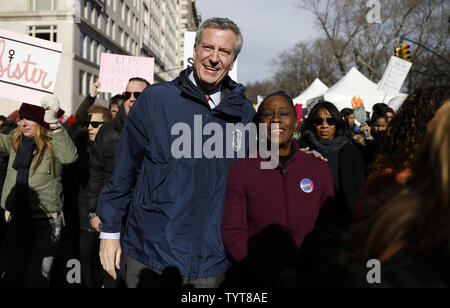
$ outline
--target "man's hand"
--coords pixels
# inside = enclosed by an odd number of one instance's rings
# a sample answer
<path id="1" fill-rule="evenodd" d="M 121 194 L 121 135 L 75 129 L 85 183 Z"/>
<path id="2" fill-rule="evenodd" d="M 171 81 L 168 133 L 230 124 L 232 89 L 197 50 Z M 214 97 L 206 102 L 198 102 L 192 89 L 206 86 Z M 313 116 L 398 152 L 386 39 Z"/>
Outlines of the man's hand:
<path id="1" fill-rule="evenodd" d="M 101 239 L 100 246 L 100 250 L 99 254 L 100 256 L 100 260 L 104 270 L 115 280 L 117 279 L 116 270 L 114 269 L 120 269 L 120 262 L 121 252 L 120 240 L 111 239 Z"/>
<path id="2" fill-rule="evenodd" d="M 309 151 L 309 147 L 307 147 L 305 148 L 299 149 L 303 152 L 308 154 L 312 154 L 314 157 L 319 159 L 325 162 L 329 161 L 319 153 L 315 151 Z"/>
<path id="3" fill-rule="evenodd" d="M 92 227 L 93 228 L 98 232 L 102 231 L 101 230 L 101 223 L 102 223 L 99 217 L 98 216 L 90 219 L 90 223 Z"/>
<path id="4" fill-rule="evenodd" d="M 91 91 L 90 94 L 91 97 L 96 98 L 97 94 L 98 96 L 100 86 L 101 86 L 99 79 L 97 79 L 95 83 L 94 83 Z"/>

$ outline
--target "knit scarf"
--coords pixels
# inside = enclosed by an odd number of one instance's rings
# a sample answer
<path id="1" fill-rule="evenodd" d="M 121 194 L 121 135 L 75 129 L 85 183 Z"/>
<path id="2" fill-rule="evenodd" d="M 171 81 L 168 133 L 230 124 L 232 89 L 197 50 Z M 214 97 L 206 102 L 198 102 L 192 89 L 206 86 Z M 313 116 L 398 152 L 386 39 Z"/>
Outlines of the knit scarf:
<path id="1" fill-rule="evenodd" d="M 29 169 L 31 165 L 33 158 L 34 154 L 33 153 L 36 147 L 36 145 L 34 137 L 30 137 L 28 138 L 23 138 L 22 143 L 18 149 L 17 155 L 13 163 L 13 169 L 17 170 L 16 185 L 16 205 L 22 205 L 27 203 L 26 197 L 28 196 L 28 181 Z"/>
<path id="2" fill-rule="evenodd" d="M 313 132 L 309 130 L 305 130 L 304 132 L 303 130 L 303 137 L 306 139 L 313 145 L 314 149 L 324 155 L 333 153 L 340 150 L 348 141 L 348 138 L 345 136 L 338 136 L 333 138 L 329 140 L 326 140 L 318 138 Z"/>

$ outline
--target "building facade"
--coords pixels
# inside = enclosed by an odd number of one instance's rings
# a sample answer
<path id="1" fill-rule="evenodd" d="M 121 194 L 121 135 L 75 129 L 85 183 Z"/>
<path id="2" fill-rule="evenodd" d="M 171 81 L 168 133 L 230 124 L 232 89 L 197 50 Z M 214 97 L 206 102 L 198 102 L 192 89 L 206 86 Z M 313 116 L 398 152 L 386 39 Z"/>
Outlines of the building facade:
<path id="1" fill-rule="evenodd" d="M 184 35 L 185 31 L 196 31 L 200 25 L 201 19 L 200 13 L 198 14 L 195 3 L 195 0 L 179 0 L 179 23 L 181 31 L 179 33 L 179 43 L 178 41 L 179 47 L 178 62 L 180 67 L 185 67 L 184 58 Z"/>
<path id="2" fill-rule="evenodd" d="M 100 56 L 102 52 L 138 56 L 155 57 L 155 72 L 154 81 L 159 82 L 173 79 L 180 72 L 179 47 L 180 32 L 184 31 L 180 24 L 180 3 L 184 0 L 15 0 L 13 5 L 8 1 L 0 1 L 0 28 L 53 41 L 63 45 L 63 51 L 58 73 L 58 78 L 55 88 L 55 94 L 60 98 L 61 104 L 67 115 L 73 114 L 81 102 L 88 94 L 99 73 L 100 63 Z M 8 101 L 0 98 L 0 114 L 7 116 L 13 111 L 19 108 L 21 102 Z M 100 93 L 97 102 L 107 107 L 111 94 Z"/>

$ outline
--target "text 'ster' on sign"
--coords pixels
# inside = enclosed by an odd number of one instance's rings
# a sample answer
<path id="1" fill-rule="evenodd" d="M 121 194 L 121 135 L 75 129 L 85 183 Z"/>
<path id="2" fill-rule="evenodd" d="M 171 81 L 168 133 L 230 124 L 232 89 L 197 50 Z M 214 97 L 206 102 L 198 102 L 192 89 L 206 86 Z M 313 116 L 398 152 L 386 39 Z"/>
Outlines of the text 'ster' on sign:
<path id="1" fill-rule="evenodd" d="M 62 45 L 53 42 L 5 30 L 0 28 L 0 96 L 6 98 L 36 105 L 40 105 L 41 98 L 54 92 L 60 60 L 62 52 Z"/>

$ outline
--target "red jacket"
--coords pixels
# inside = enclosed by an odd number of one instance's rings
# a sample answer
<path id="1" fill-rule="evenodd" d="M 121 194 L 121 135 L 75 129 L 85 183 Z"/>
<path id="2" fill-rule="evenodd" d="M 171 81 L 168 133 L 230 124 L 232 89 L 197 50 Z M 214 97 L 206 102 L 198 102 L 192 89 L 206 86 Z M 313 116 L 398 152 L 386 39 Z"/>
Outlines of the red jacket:
<path id="1" fill-rule="evenodd" d="M 325 202 L 334 204 L 334 193 L 332 175 L 326 163 L 308 154 L 302 153 L 296 145 L 296 151 L 287 164 L 286 170 L 280 166 L 275 169 L 260 169 L 260 163 L 264 160 L 259 156 L 255 158 L 246 158 L 234 162 L 230 168 L 222 227 L 223 242 L 227 251 L 236 261 L 240 261 L 247 256 L 247 242 L 250 237 L 257 234 L 265 227 L 272 224 L 278 224 L 288 229 L 298 247 L 300 246 L 305 236 L 313 229 L 321 207 Z"/>

